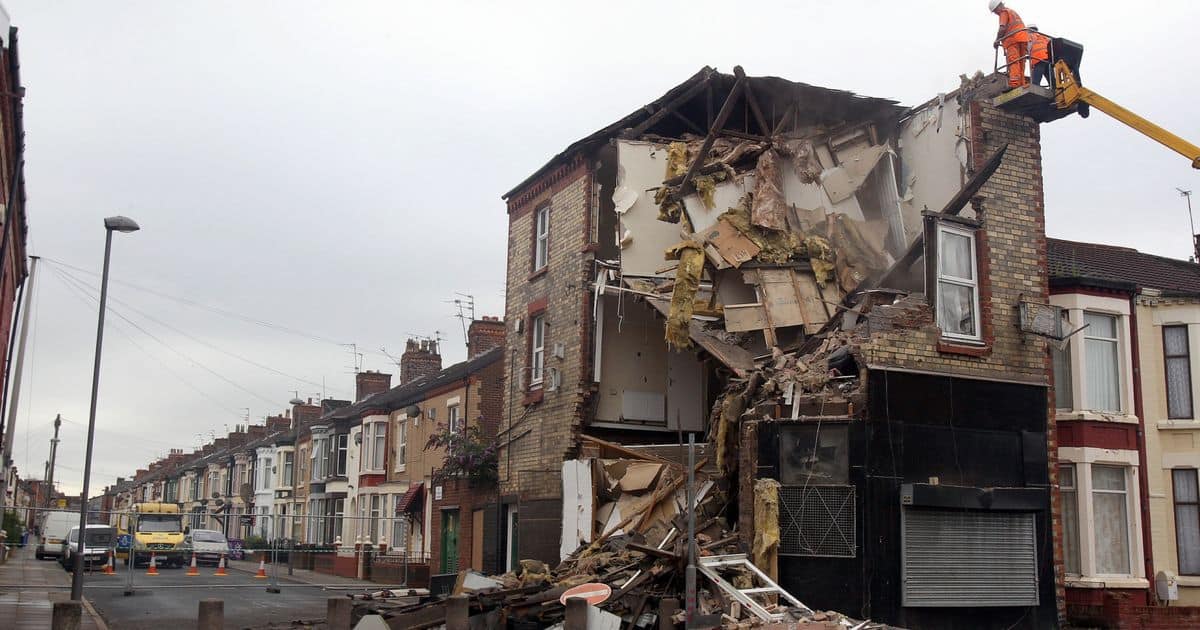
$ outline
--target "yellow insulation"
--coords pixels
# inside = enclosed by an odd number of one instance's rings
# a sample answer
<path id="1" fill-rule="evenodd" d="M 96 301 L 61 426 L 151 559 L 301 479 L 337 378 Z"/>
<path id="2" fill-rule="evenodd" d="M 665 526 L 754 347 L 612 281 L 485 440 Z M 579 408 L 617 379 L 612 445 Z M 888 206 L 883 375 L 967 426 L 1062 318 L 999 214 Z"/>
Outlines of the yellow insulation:
<path id="1" fill-rule="evenodd" d="M 666 260 L 679 259 L 665 331 L 665 339 L 670 347 L 682 349 L 690 348 L 692 344 L 689 332 L 689 328 L 703 270 L 704 258 L 702 246 L 695 241 L 687 240 L 673 246 L 666 251 Z"/>
<path id="2" fill-rule="evenodd" d="M 774 581 L 778 580 L 778 548 L 780 540 L 779 519 L 779 482 L 773 479 L 765 478 L 755 480 L 754 491 L 754 535 L 752 551 L 753 563 Z"/>

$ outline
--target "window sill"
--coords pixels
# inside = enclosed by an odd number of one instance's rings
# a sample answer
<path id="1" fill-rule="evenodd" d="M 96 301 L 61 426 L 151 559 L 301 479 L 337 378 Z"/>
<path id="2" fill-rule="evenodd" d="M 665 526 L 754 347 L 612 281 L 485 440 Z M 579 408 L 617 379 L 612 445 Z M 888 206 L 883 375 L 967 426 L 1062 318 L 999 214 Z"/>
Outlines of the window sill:
<path id="1" fill-rule="evenodd" d="M 1200 429 L 1200 421 L 1194 420 L 1181 420 L 1170 420 L 1160 421 L 1156 423 L 1156 428 L 1163 430 L 1190 430 Z"/>
<path id="2" fill-rule="evenodd" d="M 1192 575 L 1181 575 L 1177 577 L 1177 582 L 1179 586 L 1195 587 L 1200 586 L 1200 576 Z"/>
<path id="3" fill-rule="evenodd" d="M 1078 576 L 1065 578 L 1065 585 L 1069 588 L 1088 588 L 1092 589 L 1113 588 L 1140 589 L 1149 588 L 1150 584 L 1147 579 L 1132 577 L 1107 577 Z"/>
<path id="4" fill-rule="evenodd" d="M 536 389 L 533 389 L 527 392 L 524 397 L 522 402 L 523 406 L 541 403 L 544 398 L 544 391 L 540 386 Z"/>
<path id="5" fill-rule="evenodd" d="M 960 340 L 943 337 L 938 339 L 937 350 L 940 353 L 953 354 L 976 357 L 980 357 L 989 356 L 991 352 L 991 346 L 980 341 Z"/>
<path id="6" fill-rule="evenodd" d="M 1139 421 L 1137 417 L 1133 415 L 1128 415 L 1121 413 L 1106 413 L 1090 411 L 1058 410 L 1056 413 L 1056 421 L 1067 420 L 1065 421 L 1078 420 L 1137 424 Z"/>
<path id="7" fill-rule="evenodd" d="M 533 281 L 539 279 L 547 274 L 548 270 L 548 264 L 539 269 L 534 271 L 528 276 L 527 281 Z"/>

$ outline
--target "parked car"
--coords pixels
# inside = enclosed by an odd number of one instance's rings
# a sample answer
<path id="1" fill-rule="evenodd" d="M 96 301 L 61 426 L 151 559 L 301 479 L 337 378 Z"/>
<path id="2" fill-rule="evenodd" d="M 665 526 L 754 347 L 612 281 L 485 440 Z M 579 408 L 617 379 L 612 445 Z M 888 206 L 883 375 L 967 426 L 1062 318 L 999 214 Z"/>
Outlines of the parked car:
<path id="1" fill-rule="evenodd" d="M 114 547 L 116 540 L 116 531 L 114 527 L 102 524 L 88 524 L 84 534 L 84 567 L 101 565 L 107 562 L 109 553 Z M 66 539 L 60 545 L 60 562 L 66 570 L 72 570 L 74 566 L 75 556 L 78 550 L 79 532 L 79 526 L 74 526 L 70 531 Z"/>
<path id="2" fill-rule="evenodd" d="M 218 564 L 222 555 L 228 555 L 230 551 L 229 543 L 225 536 L 220 531 L 199 529 L 192 529 L 185 538 L 184 545 L 192 549 L 196 555 L 197 563 L 207 563 Z"/>
<path id="3" fill-rule="evenodd" d="M 63 542 L 67 537 L 72 527 L 78 527 L 80 516 L 78 512 L 52 511 L 45 515 L 34 556 L 39 560 L 51 557 L 61 558 L 62 551 L 61 547 Z"/>

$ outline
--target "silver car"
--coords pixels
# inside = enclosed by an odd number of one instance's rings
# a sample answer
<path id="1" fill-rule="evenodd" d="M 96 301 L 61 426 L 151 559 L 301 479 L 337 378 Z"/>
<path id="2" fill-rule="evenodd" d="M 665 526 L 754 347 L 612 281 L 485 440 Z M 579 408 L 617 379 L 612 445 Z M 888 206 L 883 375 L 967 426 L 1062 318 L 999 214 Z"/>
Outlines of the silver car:
<path id="1" fill-rule="evenodd" d="M 192 529 L 185 538 L 184 545 L 192 550 L 196 555 L 197 563 L 207 563 L 218 564 L 222 555 L 228 555 L 230 550 L 227 539 L 222 532 L 216 530 Z M 190 557 L 184 560 L 190 564 Z"/>
<path id="2" fill-rule="evenodd" d="M 88 524 L 84 536 L 84 567 L 104 565 L 108 560 L 109 553 L 113 548 L 117 539 L 116 530 L 112 526 L 101 524 Z M 70 531 L 66 539 L 61 545 L 60 561 L 64 569 L 70 570 L 74 569 L 75 555 L 78 551 L 79 533 L 79 526 L 74 526 Z"/>

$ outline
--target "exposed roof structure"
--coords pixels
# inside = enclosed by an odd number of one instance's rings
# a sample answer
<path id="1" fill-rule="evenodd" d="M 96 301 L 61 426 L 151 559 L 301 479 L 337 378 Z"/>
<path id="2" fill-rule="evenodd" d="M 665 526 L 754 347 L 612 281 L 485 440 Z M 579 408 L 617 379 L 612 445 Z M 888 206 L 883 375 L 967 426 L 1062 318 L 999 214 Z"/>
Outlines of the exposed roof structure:
<path id="1" fill-rule="evenodd" d="M 1132 248 L 1047 238 L 1048 248 L 1048 272 L 1053 284 L 1066 284 L 1072 281 L 1097 281 L 1135 288 L 1152 288 L 1168 293 L 1200 295 L 1200 264 L 1140 252 Z"/>
<path id="2" fill-rule="evenodd" d="M 501 197 L 508 199 L 552 168 L 579 154 L 592 150 L 616 136 L 624 130 L 633 128 L 652 119 L 657 119 L 650 128 L 644 130 L 671 137 L 699 131 L 686 120 L 699 121 L 710 120 L 735 86 L 737 79 L 734 74 L 725 74 L 706 66 L 694 75 L 665 93 L 657 99 L 609 125 L 571 144 Z M 894 100 L 861 96 L 849 91 L 825 88 L 769 76 L 747 78 L 747 82 L 758 97 L 760 106 L 769 119 L 785 116 L 791 101 L 804 102 L 801 114 L 806 117 L 805 123 L 818 124 L 898 115 L 906 110 Z M 749 111 L 738 107 L 730 116 L 726 127 L 769 136 L 772 131 L 758 128 Z M 665 109 L 673 109 L 679 116 L 667 116 L 660 114 Z"/>

